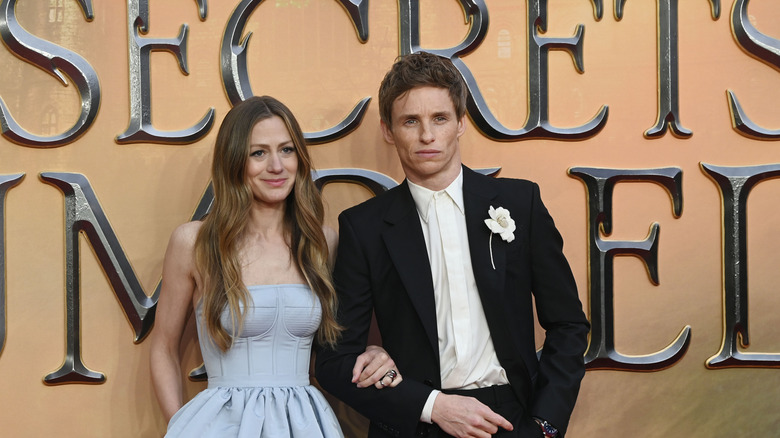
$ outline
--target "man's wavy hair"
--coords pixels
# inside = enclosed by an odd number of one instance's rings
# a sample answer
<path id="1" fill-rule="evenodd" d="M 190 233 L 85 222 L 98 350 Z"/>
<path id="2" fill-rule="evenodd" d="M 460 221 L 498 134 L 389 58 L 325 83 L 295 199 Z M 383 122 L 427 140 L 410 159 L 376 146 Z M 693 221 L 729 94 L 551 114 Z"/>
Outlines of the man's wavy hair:
<path id="1" fill-rule="evenodd" d="M 455 108 L 458 120 L 466 114 L 466 103 L 468 92 L 467 87 L 460 73 L 450 59 L 425 52 L 418 52 L 398 58 L 381 82 L 379 90 L 379 108 L 381 120 L 390 128 L 392 127 L 392 106 L 394 101 L 415 87 L 429 86 L 447 89 Z"/>
<path id="2" fill-rule="evenodd" d="M 258 122 L 276 116 L 284 121 L 295 147 L 298 163 L 293 190 L 286 200 L 284 222 L 293 260 L 322 304 L 322 320 L 317 336 L 318 343 L 334 346 L 342 329 L 335 320 L 337 300 L 328 265 L 329 250 L 323 230 L 324 209 L 320 193 L 311 177 L 312 164 L 301 129 L 293 114 L 284 104 L 269 96 L 250 98 L 238 104 L 227 113 L 217 135 L 212 165 L 212 179 L 214 199 L 211 211 L 204 219 L 195 243 L 196 266 L 203 280 L 202 304 L 207 331 L 217 346 L 223 351 L 227 350 L 241 330 L 244 316 L 243 310 L 252 299 L 242 281 L 241 265 L 238 255 L 238 245 L 245 232 L 253 199 L 252 191 L 246 180 L 245 170 L 250 148 L 251 132 Z M 227 307 L 233 327 L 230 332 L 222 325 L 221 317 Z"/>

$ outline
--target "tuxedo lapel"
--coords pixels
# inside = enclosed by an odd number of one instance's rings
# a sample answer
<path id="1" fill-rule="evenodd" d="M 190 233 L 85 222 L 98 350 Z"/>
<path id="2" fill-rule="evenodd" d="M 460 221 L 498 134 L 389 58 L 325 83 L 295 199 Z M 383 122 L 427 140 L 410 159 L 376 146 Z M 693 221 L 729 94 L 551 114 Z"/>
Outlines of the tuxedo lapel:
<path id="1" fill-rule="evenodd" d="M 463 188 L 466 223 L 472 266 L 476 282 L 484 307 L 487 307 L 486 298 L 496 298 L 498 293 L 503 290 L 504 286 L 506 262 L 506 246 L 499 235 L 492 235 L 484 220 L 489 218 L 488 212 L 497 193 L 490 179 L 464 167 L 464 179 Z"/>
<path id="2" fill-rule="evenodd" d="M 438 341 L 435 304 L 430 264 L 419 217 L 406 181 L 398 189 L 395 196 L 390 202 L 390 207 L 384 219 L 388 226 L 382 235 L 390 257 L 399 274 L 412 303 L 421 321 L 432 348 L 438 354 Z"/>
<path id="3" fill-rule="evenodd" d="M 498 192 L 495 186 L 498 182 L 464 167 L 464 204 L 466 212 L 466 221 L 473 272 L 495 350 L 502 365 L 506 369 L 512 370 L 517 367 L 505 359 L 512 356 L 511 348 L 513 332 L 506 317 L 505 285 L 507 262 L 507 245 L 498 234 L 493 235 L 484 222 L 489 216 L 488 209 L 492 206 L 496 208 L 500 206 L 497 199 Z M 526 367 L 521 363 L 521 369 Z M 514 386 L 520 383 L 516 380 Z"/>

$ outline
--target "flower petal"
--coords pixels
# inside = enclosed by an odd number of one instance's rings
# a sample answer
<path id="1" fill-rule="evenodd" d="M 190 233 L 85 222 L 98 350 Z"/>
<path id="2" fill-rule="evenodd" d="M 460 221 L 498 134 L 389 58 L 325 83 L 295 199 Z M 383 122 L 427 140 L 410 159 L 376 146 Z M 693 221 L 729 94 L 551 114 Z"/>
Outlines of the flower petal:
<path id="1" fill-rule="evenodd" d="M 501 233 L 501 237 L 504 241 L 508 242 L 512 242 L 514 239 L 514 234 L 510 231 L 506 231 Z"/>
<path id="2" fill-rule="evenodd" d="M 501 227 L 499 223 L 495 221 L 491 220 L 490 219 L 489 223 L 486 222 L 488 226 L 493 233 L 500 233 L 504 231 L 503 227 Z"/>

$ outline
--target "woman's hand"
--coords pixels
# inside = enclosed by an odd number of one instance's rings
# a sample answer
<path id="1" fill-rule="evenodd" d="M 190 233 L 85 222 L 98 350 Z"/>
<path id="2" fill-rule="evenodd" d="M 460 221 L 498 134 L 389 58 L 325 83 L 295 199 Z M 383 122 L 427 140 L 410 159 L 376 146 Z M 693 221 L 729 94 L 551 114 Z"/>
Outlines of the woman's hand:
<path id="1" fill-rule="evenodd" d="M 372 385 L 379 389 L 386 387 L 395 387 L 403 380 L 401 374 L 397 369 L 394 361 L 383 348 L 375 345 L 369 345 L 366 349 L 357 359 L 353 371 L 352 383 L 356 383 L 358 388 L 365 388 Z"/>

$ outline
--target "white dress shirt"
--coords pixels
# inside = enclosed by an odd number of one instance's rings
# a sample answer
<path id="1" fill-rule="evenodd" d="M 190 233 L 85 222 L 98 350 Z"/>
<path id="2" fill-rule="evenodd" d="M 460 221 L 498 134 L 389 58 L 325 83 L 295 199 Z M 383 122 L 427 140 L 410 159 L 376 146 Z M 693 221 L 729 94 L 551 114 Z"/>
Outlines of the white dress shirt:
<path id="1" fill-rule="evenodd" d="M 466 227 L 463 194 L 463 169 L 456 178 L 445 190 L 435 192 L 407 181 L 419 215 L 430 262 L 434 289 L 442 388 L 447 389 L 472 389 L 509 383 L 505 371 L 499 364 L 482 306 L 473 271 Z M 421 421 L 431 423 L 431 415 L 435 399 L 440 391 L 434 390 L 428 398 L 421 415 Z M 455 266 L 462 272 L 448 273 L 447 258 L 452 263 L 452 254 L 456 254 Z M 465 282 L 465 288 L 460 287 L 450 288 L 449 280 L 454 278 Z M 438 214 L 452 214 L 454 221 L 447 222 L 447 218 L 440 218 Z M 442 232 L 449 240 L 443 243 Z M 449 202 L 454 203 L 454 208 L 446 206 Z M 456 338 L 465 339 L 456 344 Z M 440 228 L 440 223 L 444 224 L 444 229 Z M 445 255 L 445 243 L 448 250 Z M 443 202 L 446 208 L 441 208 Z"/>

